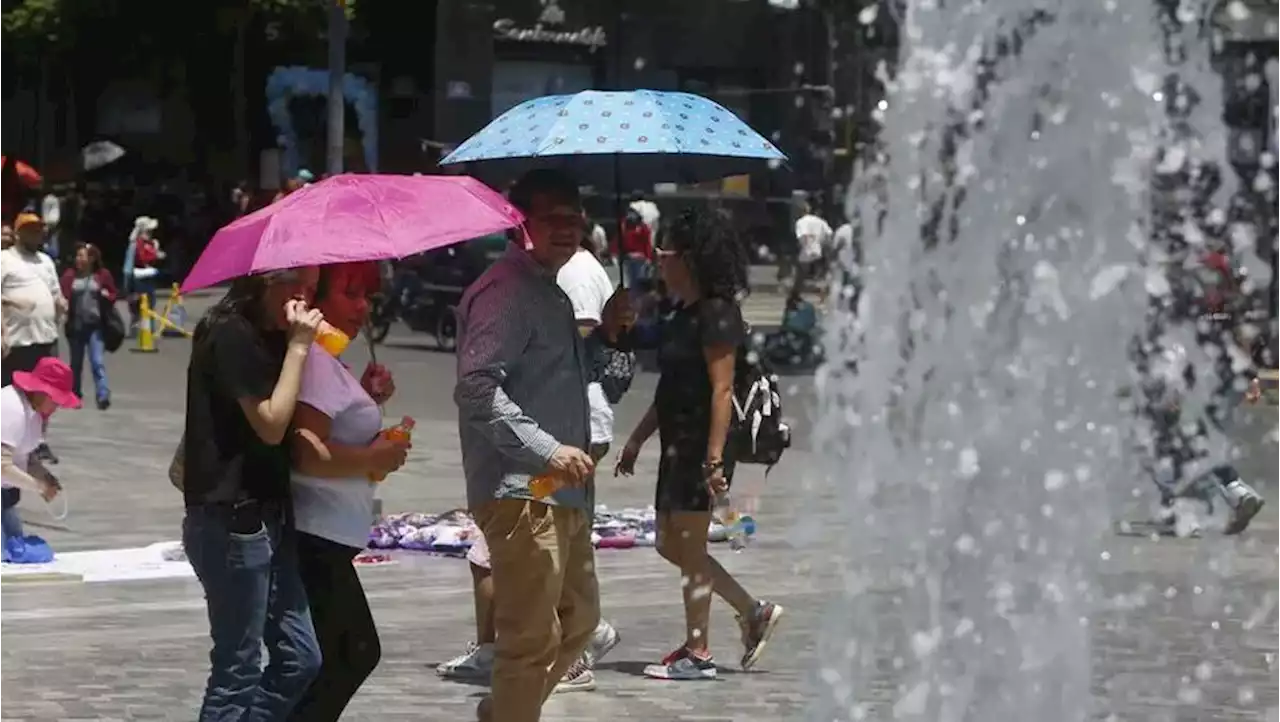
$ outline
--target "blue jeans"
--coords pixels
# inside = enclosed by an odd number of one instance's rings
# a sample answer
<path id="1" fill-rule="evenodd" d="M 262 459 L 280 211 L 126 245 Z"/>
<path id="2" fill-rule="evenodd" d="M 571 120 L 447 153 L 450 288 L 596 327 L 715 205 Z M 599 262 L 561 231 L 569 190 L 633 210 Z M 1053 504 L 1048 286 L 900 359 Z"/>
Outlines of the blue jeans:
<path id="1" fill-rule="evenodd" d="M 21 494 L 20 489 L 13 487 L 4 487 L 2 509 L 0 511 L 0 526 L 2 530 L 3 538 L 16 537 L 24 537 L 22 520 L 17 508 Z"/>
<path id="2" fill-rule="evenodd" d="M 96 328 L 89 330 L 75 330 L 68 334 L 68 340 L 70 352 L 70 365 L 73 377 L 73 388 L 77 396 L 83 397 L 81 390 L 84 357 L 87 350 L 96 393 L 95 399 L 100 403 L 109 399 L 110 393 L 104 360 L 105 352 L 101 330 Z"/>
<path id="3" fill-rule="evenodd" d="M 294 532 L 283 529 L 279 518 L 267 518 L 258 533 L 238 534 L 229 530 L 229 516 L 226 508 L 194 506 L 187 508 L 183 526 L 183 542 L 190 562 L 205 591 L 213 647 L 210 654 L 211 670 L 198 720 L 206 722 L 285 720 L 320 670 L 321 656 L 299 570 Z M 260 650 L 265 641 L 270 659 L 264 670 Z"/>

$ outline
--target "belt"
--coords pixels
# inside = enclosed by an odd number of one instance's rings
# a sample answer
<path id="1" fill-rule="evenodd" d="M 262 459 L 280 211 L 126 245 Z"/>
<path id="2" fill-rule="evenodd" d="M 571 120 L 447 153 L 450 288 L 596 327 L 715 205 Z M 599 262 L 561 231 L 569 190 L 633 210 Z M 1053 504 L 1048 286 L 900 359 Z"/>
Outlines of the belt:
<path id="1" fill-rule="evenodd" d="M 286 503 L 280 500 L 261 500 L 249 499 L 236 502 L 207 502 L 188 504 L 188 508 L 197 508 L 221 516 L 228 516 L 256 505 L 263 516 L 277 516 L 283 518 L 287 510 Z"/>

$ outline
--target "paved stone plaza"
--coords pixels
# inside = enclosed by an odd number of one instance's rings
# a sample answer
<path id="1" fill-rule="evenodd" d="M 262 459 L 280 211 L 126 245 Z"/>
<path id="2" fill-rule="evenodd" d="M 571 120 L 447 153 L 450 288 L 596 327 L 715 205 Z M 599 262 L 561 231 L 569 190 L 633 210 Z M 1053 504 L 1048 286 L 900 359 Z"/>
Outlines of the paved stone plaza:
<path id="1" fill-rule="evenodd" d="M 1112 610 L 1094 616 L 1091 624 L 1097 718 L 1183 722 L 1277 720 L 1277 530 L 1274 446 L 1258 445 L 1251 453 L 1271 456 L 1271 481 L 1261 486 L 1272 502 L 1243 538 L 1157 541 L 1128 537 L 1109 537 L 1102 581 L 1108 597 L 1146 600 L 1129 611 Z M 624 639 L 601 667 L 598 692 L 555 697 L 547 706 L 546 720 L 803 720 L 821 663 L 813 651 L 840 580 L 826 568 L 826 558 L 797 548 L 786 537 L 802 527 L 839 535 L 841 513 L 822 491 L 802 491 L 798 481 L 813 458 L 799 448 L 764 483 L 760 470 L 744 471 L 739 484 L 760 494 L 759 539 L 747 552 L 723 556 L 751 591 L 786 605 L 790 612 L 756 673 L 737 674 L 738 636 L 728 609 L 717 605 L 712 641 L 726 672 L 714 683 L 664 683 L 641 678 L 640 668 L 669 651 L 683 634 L 677 575 L 646 549 L 599 553 L 603 608 Z M 193 719 L 204 677 L 208 644 L 200 587 L 188 579 L 124 583 L 6 582 L 3 586 L 3 720 Z M 165 340 L 158 355 L 118 354 L 109 359 L 114 406 L 106 413 L 90 409 L 57 416 L 49 437 L 63 460 L 57 469 L 68 491 L 71 512 L 62 529 L 36 528 L 60 551 L 140 546 L 177 538 L 181 503 L 163 474 L 180 431 L 186 342 Z M 482 688 L 438 680 L 433 665 L 458 653 L 474 635 L 466 563 L 454 559 L 415 557 L 362 572 L 383 637 L 383 662 L 353 703 L 347 720 L 467 720 Z M 383 486 L 386 510 L 440 511 L 461 505 L 463 492 L 452 402 L 453 357 L 415 348 L 424 338 L 401 334 L 379 354 L 393 368 L 400 390 L 387 415 L 412 414 L 419 422 L 409 466 Z M 611 506 L 642 505 L 651 500 L 654 457 L 651 447 L 635 479 L 601 478 L 599 500 Z M 619 437 L 631 430 L 655 381 L 644 375 L 618 410 Z M 790 413 L 802 416 L 812 393 L 809 380 L 794 380 Z M 897 695 L 891 669 L 886 666 L 882 701 L 891 705 Z M 48 518 L 38 506 L 26 505 L 24 517 L 37 525 Z M 800 423 L 799 444 L 806 446 L 806 424 Z"/>

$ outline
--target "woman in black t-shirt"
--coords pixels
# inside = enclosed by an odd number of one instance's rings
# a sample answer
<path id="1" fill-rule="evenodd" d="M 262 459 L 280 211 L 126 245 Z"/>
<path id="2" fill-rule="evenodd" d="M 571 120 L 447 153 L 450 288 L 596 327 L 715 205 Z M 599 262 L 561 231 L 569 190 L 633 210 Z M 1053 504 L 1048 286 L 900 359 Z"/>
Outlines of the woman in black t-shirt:
<path id="1" fill-rule="evenodd" d="M 658 251 L 658 264 L 664 284 L 677 305 L 662 321 L 658 354 L 660 377 L 653 404 L 631 435 L 618 460 L 617 473 L 631 475 L 640 448 L 656 430 L 662 446 L 656 493 L 658 553 L 682 571 L 687 636 L 684 644 L 659 664 L 646 667 L 645 674 L 662 679 L 711 679 L 717 674 L 709 649 L 708 630 L 711 599 L 708 587 L 737 610 L 743 633 L 743 669 L 749 668 L 757 661 L 783 611 L 779 605 L 752 597 L 708 552 L 707 541 L 714 494 L 729 490 L 734 464 L 726 441 L 732 419 L 733 381 L 737 353 L 745 339 L 745 325 L 736 299 L 746 290 L 747 255 L 726 219 L 718 213 L 701 214 L 691 210 L 681 215 L 664 235 L 664 247 Z"/>
<path id="2" fill-rule="evenodd" d="M 307 306 L 318 280 L 315 268 L 295 270 L 239 279 L 196 328 L 188 371 L 183 486 L 186 513 L 183 523 L 183 547 L 205 591 L 212 637 L 211 670 L 198 719 L 285 719 L 320 668 L 320 656 L 288 522 L 290 462 L 284 439 L 295 410 L 303 366 L 322 316 Z M 269 665 L 261 669 L 261 647 L 264 639 L 269 647 Z"/>

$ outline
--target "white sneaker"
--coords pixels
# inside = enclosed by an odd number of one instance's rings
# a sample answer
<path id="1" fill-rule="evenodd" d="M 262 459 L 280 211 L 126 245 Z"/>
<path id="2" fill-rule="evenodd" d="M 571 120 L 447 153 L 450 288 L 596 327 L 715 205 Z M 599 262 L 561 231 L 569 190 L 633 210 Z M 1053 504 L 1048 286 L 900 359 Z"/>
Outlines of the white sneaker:
<path id="1" fill-rule="evenodd" d="M 566 671 L 559 684 L 558 682 L 552 693 L 581 692 L 592 691 L 596 689 L 596 683 L 593 672 L 589 665 L 585 654 Z"/>
<path id="2" fill-rule="evenodd" d="M 1182 538 L 1199 538 L 1202 533 L 1202 527 L 1197 516 L 1189 504 L 1181 503 L 1187 500 L 1177 500 L 1174 506 L 1161 506 L 1157 519 L 1160 534 Z"/>
<path id="3" fill-rule="evenodd" d="M 480 644 L 470 643 L 465 653 L 438 665 L 436 669 L 438 675 L 447 678 L 477 680 L 489 678 L 492 672 L 494 653 L 492 644 Z"/>
<path id="4" fill-rule="evenodd" d="M 1231 518 L 1224 530 L 1224 534 L 1231 535 L 1239 534 L 1245 530 L 1254 516 L 1261 510 L 1265 503 L 1262 497 L 1252 488 L 1240 480 L 1235 480 L 1226 485 L 1223 492 L 1232 508 Z"/>
<path id="5" fill-rule="evenodd" d="M 620 635 L 612 625 L 602 620 L 597 627 L 584 655 L 587 661 L 588 666 L 592 668 L 620 643 Z"/>

